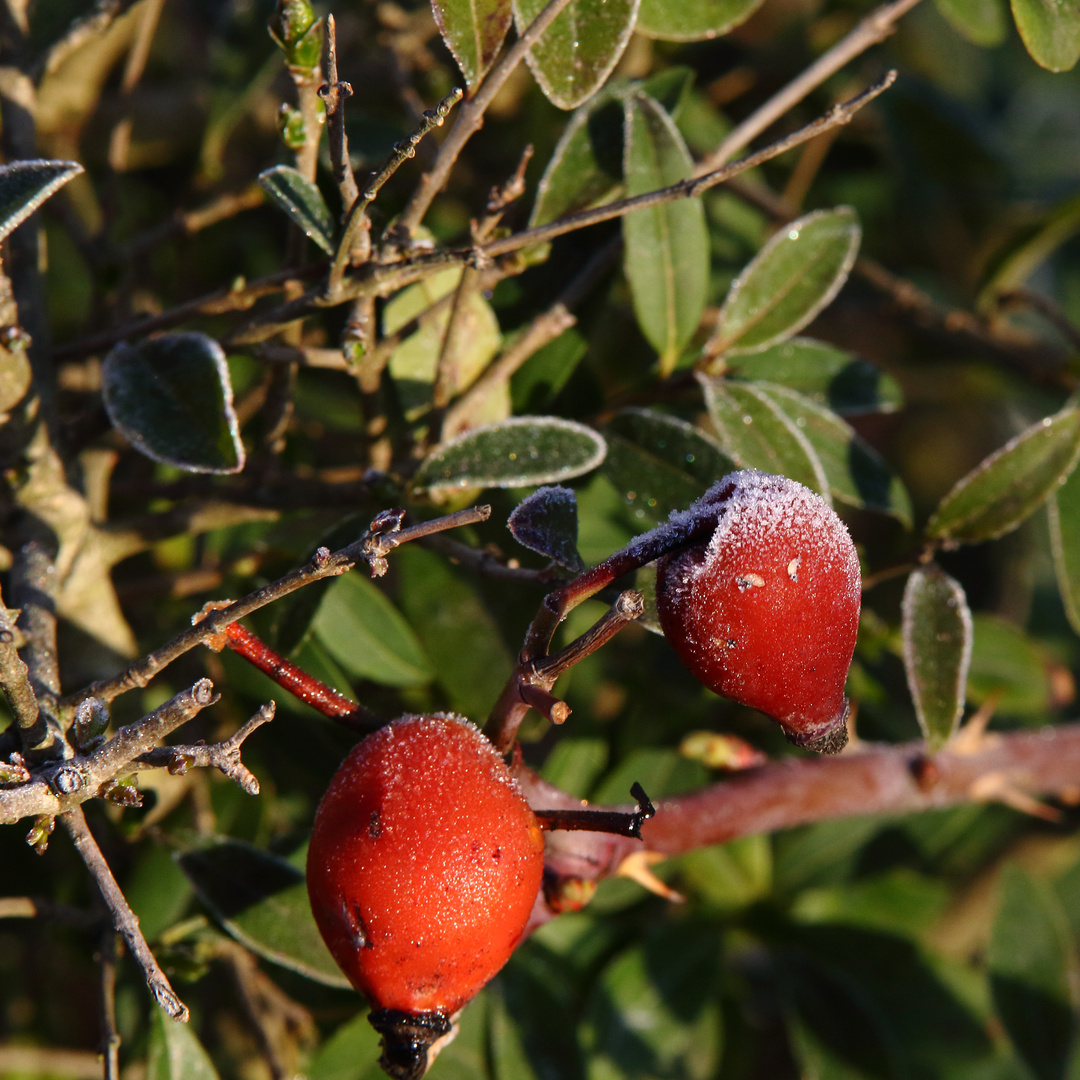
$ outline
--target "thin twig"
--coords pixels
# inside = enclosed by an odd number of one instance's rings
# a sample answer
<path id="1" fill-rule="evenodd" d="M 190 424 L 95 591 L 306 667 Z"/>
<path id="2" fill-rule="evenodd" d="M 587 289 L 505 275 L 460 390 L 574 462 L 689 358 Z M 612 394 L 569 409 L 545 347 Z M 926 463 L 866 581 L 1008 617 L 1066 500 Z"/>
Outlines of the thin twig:
<path id="1" fill-rule="evenodd" d="M 0 897 L 0 919 L 15 918 L 38 918 L 81 929 L 95 928 L 101 924 L 101 916 L 96 912 L 66 904 L 58 903 L 48 898 L 25 896 Z"/>
<path id="2" fill-rule="evenodd" d="M 121 104 L 125 107 L 125 114 L 112 129 L 107 156 L 110 167 L 114 172 L 126 171 L 132 126 L 132 120 L 126 109 L 143 74 L 153 40 L 159 24 L 164 0 L 148 0 L 141 8 L 140 19 L 134 42 L 129 52 L 121 82 L 120 93 Z"/>
<path id="3" fill-rule="evenodd" d="M 38 745 L 46 735 L 46 722 L 40 715 L 37 700 L 29 680 L 27 666 L 19 656 L 15 645 L 16 632 L 2 598 L 0 596 L 0 683 L 18 728 L 22 745 Z"/>
<path id="4" fill-rule="evenodd" d="M 337 58 L 336 23 L 333 14 L 327 14 L 325 23 L 323 61 L 326 83 L 317 91 L 325 103 L 327 130 L 332 172 L 344 208 L 351 208 L 359 193 L 349 156 L 348 141 L 345 129 L 345 101 L 354 93 L 351 84 L 339 80 Z"/>
<path id="5" fill-rule="evenodd" d="M 81 807 L 77 807 L 62 815 L 61 819 L 95 882 L 112 915 L 114 928 L 123 935 L 132 954 L 143 969 L 148 987 L 157 1002 L 172 1019 L 185 1022 L 189 1019 L 188 1009 L 174 992 L 167 978 L 158 965 L 139 927 L 138 918 L 131 909 L 88 826 Z"/>
<path id="6" fill-rule="evenodd" d="M 105 33 L 115 20 L 135 4 L 138 0 L 97 0 L 92 10 L 73 21 L 64 35 L 51 46 L 37 66 L 30 73 L 36 83 L 44 76 L 52 74 L 76 51 L 93 38 Z"/>
<path id="7" fill-rule="evenodd" d="M 115 996 L 116 984 L 116 970 L 118 955 L 116 930 L 110 926 L 102 930 L 99 954 L 101 989 L 101 1047 L 104 1080 L 120 1080 L 119 1051 L 121 1039 L 117 1029 Z"/>

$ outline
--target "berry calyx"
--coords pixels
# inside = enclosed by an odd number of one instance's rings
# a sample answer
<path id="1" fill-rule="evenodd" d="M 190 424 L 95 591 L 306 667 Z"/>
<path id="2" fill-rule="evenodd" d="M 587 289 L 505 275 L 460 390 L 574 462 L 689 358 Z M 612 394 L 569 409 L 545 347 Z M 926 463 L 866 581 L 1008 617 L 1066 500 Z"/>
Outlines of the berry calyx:
<path id="1" fill-rule="evenodd" d="M 539 823 L 499 754 L 478 730 L 460 717 L 438 715 L 403 717 L 360 741 L 342 764 L 318 807 L 308 856 L 307 879 L 311 907 L 319 930 L 339 966 L 372 1006 L 371 1022 L 383 1035 L 382 1067 L 398 1080 L 414 1080 L 426 1071 L 429 1046 L 451 1032 L 451 1017 L 500 970 L 520 940 L 542 883 L 544 843 Z"/>
<path id="2" fill-rule="evenodd" d="M 704 684 L 717 693 L 760 710 L 779 721 L 790 741 L 819 752 L 836 753 L 846 744 L 849 706 L 843 691 L 858 632 L 861 581 L 858 558 L 847 528 L 825 501 L 804 486 L 785 477 L 746 470 L 729 474 L 690 509 L 715 511 L 716 527 L 710 539 L 661 558 L 657 568 L 657 607 L 663 632 L 684 665 Z"/>

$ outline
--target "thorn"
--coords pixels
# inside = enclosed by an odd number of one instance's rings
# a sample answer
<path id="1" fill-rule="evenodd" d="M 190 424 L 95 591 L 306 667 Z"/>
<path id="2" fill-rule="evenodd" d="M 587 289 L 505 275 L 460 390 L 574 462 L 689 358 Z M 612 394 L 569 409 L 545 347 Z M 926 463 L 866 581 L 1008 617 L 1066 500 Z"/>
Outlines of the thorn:
<path id="1" fill-rule="evenodd" d="M 973 800 L 983 802 L 999 802 L 1015 810 L 1054 824 L 1060 824 L 1062 820 L 1061 812 L 1027 793 L 1006 778 L 1003 773 L 995 772 L 987 774 L 974 782 L 970 790 L 970 795 Z"/>
<path id="2" fill-rule="evenodd" d="M 677 903 L 685 903 L 686 897 L 670 887 L 652 872 L 650 867 L 664 860 L 665 856 L 657 852 L 645 851 L 638 851 L 626 857 L 618 867 L 615 875 L 633 880 L 648 891 L 669 901 Z"/>
<path id="3" fill-rule="evenodd" d="M 957 730 L 949 741 L 948 748 L 951 752 L 961 755 L 971 755 L 985 749 L 988 741 L 987 728 L 1002 697 L 1004 692 L 1000 687 L 989 692 L 985 700 L 966 722 Z"/>

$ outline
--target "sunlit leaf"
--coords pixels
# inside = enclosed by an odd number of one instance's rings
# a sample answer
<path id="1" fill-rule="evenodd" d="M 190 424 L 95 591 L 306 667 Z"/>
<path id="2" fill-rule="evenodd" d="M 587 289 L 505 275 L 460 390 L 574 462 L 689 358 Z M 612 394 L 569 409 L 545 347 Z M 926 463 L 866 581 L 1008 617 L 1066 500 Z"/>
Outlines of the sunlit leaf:
<path id="1" fill-rule="evenodd" d="M 554 483 L 589 472 L 603 461 L 606 449 L 602 436 L 584 425 L 555 417 L 518 417 L 474 430 L 440 447 L 424 460 L 413 479 L 416 487 L 432 490 L 448 490 L 473 487 L 515 487 Z"/>
<path id="2" fill-rule="evenodd" d="M 641 0 L 636 29 L 649 37 L 678 41 L 693 41 L 711 39 L 727 32 L 744 22 L 761 4 L 763 0 Z"/>
<path id="3" fill-rule="evenodd" d="M 928 522 L 926 531 L 929 538 L 962 542 L 975 542 L 999 537 L 1015 528 L 1040 507 L 1076 466 L 1080 453 L 1080 408 L 1070 407 L 1036 423 L 989 456 L 956 484 L 941 502 Z"/>
<path id="4" fill-rule="evenodd" d="M 475 88 L 494 60 L 512 22 L 511 0 L 431 0 L 435 19 L 443 38 L 458 64 L 470 89 Z"/>
<path id="5" fill-rule="evenodd" d="M 330 255 L 334 252 L 334 228 L 330 211 L 319 189 L 295 168 L 285 165 L 278 165 L 264 171 L 257 178 L 258 182 L 270 197 L 308 237 Z"/>
<path id="6" fill-rule="evenodd" d="M 243 469 L 245 457 L 233 404 L 233 392 L 225 355 L 218 343 L 201 332 L 166 334 L 133 346 L 121 342 L 106 356 L 102 369 L 102 388 L 105 407 L 111 422 L 139 451 L 152 459 L 192 472 L 235 473 Z"/>
<path id="7" fill-rule="evenodd" d="M 930 564 L 912 571 L 905 588 L 902 606 L 902 628 L 905 670 L 919 723 L 930 750 L 942 747 L 956 729 L 963 711 L 973 638 L 972 618 L 962 586 L 936 565 Z"/>
<path id="8" fill-rule="evenodd" d="M 854 211 L 849 207 L 816 211 L 785 226 L 773 236 L 734 282 L 719 314 L 716 330 L 705 351 L 717 355 L 737 346 L 741 349 L 763 349 L 798 332 L 831 302 L 847 278 L 860 246 L 861 230 Z"/>
<path id="9" fill-rule="evenodd" d="M 85 169 L 77 162 L 34 159 L 14 161 L 0 166 L 0 240 L 7 236 L 53 194 Z"/>
<path id="10" fill-rule="evenodd" d="M 1038 64 L 1052 71 L 1061 72 L 1070 70 L 1080 57 L 1080 2 L 1076 0 L 1011 0 L 1013 14 L 1021 37 L 1029 53 Z"/>
<path id="11" fill-rule="evenodd" d="M 553 560 L 563 566 L 577 570 L 584 567 L 577 549 L 578 518 L 576 496 L 572 490 L 561 486 L 546 486 L 538 489 L 519 503 L 508 519 L 507 527 L 516 540 L 526 548 Z"/>
<path id="12" fill-rule="evenodd" d="M 1008 28 L 1006 8 L 1002 0 L 936 0 L 938 9 L 955 29 L 965 38 L 978 46 L 986 48 L 993 47 L 1004 41 Z"/>
<path id="13" fill-rule="evenodd" d="M 1080 635 L 1080 468 L 1076 468 L 1069 476 L 1065 482 L 1051 498 L 1048 503 L 1051 539 L 1055 568 L 1059 589 L 1067 616 L 1075 632 Z"/>
<path id="14" fill-rule="evenodd" d="M 381 1080 L 385 1075 L 377 1064 L 380 1051 L 380 1036 L 370 1024 L 367 1012 L 363 1012 L 341 1025 L 324 1041 L 304 1068 L 303 1075 L 309 1080 Z"/>
<path id="15" fill-rule="evenodd" d="M 659 353 L 661 375 L 671 374 L 682 350 L 698 326 L 705 306 L 709 271 L 708 236 L 701 199 L 682 199 L 630 213 L 623 218 L 624 270 L 630 286 L 638 322 L 647 340 Z M 674 184 L 693 175 L 693 161 L 672 119 L 656 101 L 640 93 L 627 99 L 625 106 L 626 139 L 624 165 L 628 198 Z"/>
<path id="16" fill-rule="evenodd" d="M 544 94 L 558 107 L 567 110 L 575 108 L 601 87 L 614 68 L 628 43 L 637 13 L 639 0 L 572 0 L 527 54 L 527 61 Z M 547 0 L 513 0 L 516 29 L 521 35 L 545 7 Z"/>
<path id="17" fill-rule="evenodd" d="M 160 1008 L 154 1008 L 151 1013 L 150 1041 L 146 1066 L 146 1080 L 217 1080 L 218 1074 L 209 1056 L 189 1023 L 182 1023 L 172 1020 Z"/>

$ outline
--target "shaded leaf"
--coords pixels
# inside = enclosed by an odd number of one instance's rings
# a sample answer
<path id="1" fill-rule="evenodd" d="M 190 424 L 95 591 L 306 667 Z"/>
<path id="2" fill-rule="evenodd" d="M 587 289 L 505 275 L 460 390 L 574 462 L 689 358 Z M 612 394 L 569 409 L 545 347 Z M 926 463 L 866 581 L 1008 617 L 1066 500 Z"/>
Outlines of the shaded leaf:
<path id="1" fill-rule="evenodd" d="M 544 94 L 557 107 L 568 110 L 577 107 L 603 85 L 621 56 L 628 42 L 636 18 L 639 0 L 572 0 L 525 57 Z M 547 0 L 513 0 L 515 24 L 519 35 L 523 33 L 545 7 Z"/>
<path id="2" fill-rule="evenodd" d="M 438 448 L 423 461 L 413 480 L 418 489 L 447 490 L 472 487 L 515 487 L 553 483 L 589 472 L 603 461 L 606 450 L 605 442 L 596 432 L 582 424 L 554 417 L 518 417 L 474 430 Z"/>
<path id="3" fill-rule="evenodd" d="M 584 565 L 577 550 L 578 517 L 576 496 L 572 490 L 561 486 L 547 486 L 538 489 L 519 503 L 508 519 L 507 527 L 516 540 L 525 547 L 575 571 L 583 569 Z"/>
<path id="4" fill-rule="evenodd" d="M 989 48 L 1000 44 L 1004 41 L 1008 28 L 1006 9 L 1003 0 L 936 0 L 938 10 L 963 37 L 980 47 Z"/>
<path id="5" fill-rule="evenodd" d="M 1038 1080 L 1064 1080 L 1074 1029 L 1074 1019 L 1070 1003 L 1068 961 L 1071 950 L 1067 921 L 1050 888 L 1017 865 L 1010 865 L 1002 873 L 1000 906 L 993 926 L 987 960 L 994 1005 L 1016 1052 Z"/>
<path id="6" fill-rule="evenodd" d="M 245 455 L 233 406 L 233 391 L 224 352 L 215 340 L 199 332 L 165 334 L 133 346 L 121 342 L 106 356 L 102 370 L 103 401 L 111 423 L 141 452 L 152 459 L 192 472 L 233 473 L 243 470 Z"/>
<path id="7" fill-rule="evenodd" d="M 955 731 L 963 711 L 973 638 L 972 618 L 962 585 L 934 564 L 918 568 L 909 575 L 902 602 L 902 629 L 905 670 L 919 723 L 930 750 L 940 749 Z"/>
<path id="8" fill-rule="evenodd" d="M 756 468 L 766 472 L 785 475 L 820 493 L 827 501 L 831 501 L 828 480 L 818 456 L 806 436 L 786 414 L 756 385 L 702 378 L 706 406 L 724 449 L 740 467 Z"/>
<path id="9" fill-rule="evenodd" d="M 334 659 L 354 678 L 368 679 L 384 685 L 405 687 L 421 685 L 430 681 L 434 673 L 431 665 L 410 626 L 381 589 L 360 574 L 352 573 L 338 578 L 327 591 L 312 622 L 312 630 Z"/>
<path id="10" fill-rule="evenodd" d="M 1047 712 L 1054 704 L 1054 670 L 1059 664 L 1042 644 L 1019 627 L 997 616 L 979 613 L 973 616 L 974 641 L 968 683 L 968 699 L 975 704 L 981 704 L 993 693 L 997 698 L 995 709 L 997 714 L 1026 717 L 1035 720 L 1044 720 Z"/>
<path id="11" fill-rule="evenodd" d="M 785 386 L 838 413 L 846 415 L 895 411 L 904 403 L 898 382 L 868 361 L 826 343 L 803 337 L 796 337 L 757 352 L 743 353 L 736 351 L 726 354 L 721 363 L 724 370 L 714 374 L 726 373 L 747 381 L 764 381 Z"/>
<path id="12" fill-rule="evenodd" d="M 189 1023 L 181 1023 L 170 1019 L 161 1008 L 153 1008 L 151 1014 L 151 1029 L 146 1071 L 147 1080 L 217 1080 L 218 1074 L 209 1056 Z"/>
<path id="13" fill-rule="evenodd" d="M 772 848 L 767 834 L 755 834 L 690 852 L 679 860 L 681 887 L 705 904 L 708 910 L 723 913 L 737 911 L 767 897 L 772 887 Z"/>
<path id="14" fill-rule="evenodd" d="M 702 202 L 699 198 L 678 200 L 623 216 L 624 271 L 630 285 L 637 319 L 644 335 L 659 354 L 661 376 L 672 372 L 681 352 L 699 324 L 706 302 L 709 268 L 708 236 Z M 693 174 L 693 161 L 671 117 L 654 99 L 638 93 L 625 101 L 625 158 L 626 196 L 631 197 L 674 184 Z"/>
<path id="15" fill-rule="evenodd" d="M 85 169 L 77 162 L 33 159 L 16 161 L 0 166 L 0 241 L 7 236 L 53 194 Z"/>
<path id="16" fill-rule="evenodd" d="M 1060 593 L 1067 617 L 1075 632 L 1080 635 L 1080 468 L 1075 468 L 1048 503 L 1051 540 L 1055 569 Z"/>
<path id="17" fill-rule="evenodd" d="M 1076 466 L 1080 453 L 1080 409 L 1070 407 L 1033 425 L 989 456 L 956 484 L 942 500 L 927 524 L 926 535 L 934 539 L 962 542 L 976 542 L 1000 537 L 1018 526 L 1048 498 Z"/>
<path id="18" fill-rule="evenodd" d="M 303 1073 L 307 1080 L 381 1080 L 385 1075 L 377 1064 L 380 1051 L 380 1036 L 370 1024 L 367 1012 L 363 1012 L 342 1024 L 325 1040 L 305 1067 Z"/>
<path id="19" fill-rule="evenodd" d="M 319 189 L 295 168 L 285 165 L 278 165 L 264 171 L 257 178 L 258 182 L 278 207 L 313 241 L 328 254 L 334 254 L 334 227 L 330 211 Z"/>
<path id="20" fill-rule="evenodd" d="M 1080 58 L 1080 2 L 1076 0 L 1011 0 L 1012 9 L 1018 30 L 1028 52 L 1039 65 L 1052 71 L 1060 72 L 1070 70 Z"/>
<path id="21" fill-rule="evenodd" d="M 808 324 L 833 299 L 846 280 L 858 251 L 862 231 L 851 207 L 838 208 L 813 212 L 782 228 L 767 243 L 733 283 L 720 312 L 715 333 L 706 348 L 707 354 L 720 354 L 735 346 L 749 350 L 762 349 L 794 334 Z"/>
<path id="22" fill-rule="evenodd" d="M 546 781 L 566 792 L 579 798 L 587 798 L 591 793 L 592 788 L 607 766 L 609 751 L 606 740 L 599 738 L 562 737 L 554 746 L 545 759 L 541 774 Z"/>
<path id="23" fill-rule="evenodd" d="M 492 64 L 512 23 L 511 0 L 432 0 L 432 9 L 441 34 L 463 74 L 470 89 L 474 89 Z"/>
<path id="24" fill-rule="evenodd" d="M 761 4 L 763 0 L 642 0 L 635 29 L 647 36 L 666 40 L 689 41 L 711 39 L 727 32 L 744 22 Z"/>
<path id="25" fill-rule="evenodd" d="M 178 861 L 200 899 L 231 936 L 265 959 L 328 986 L 347 988 L 351 985 L 337 966 L 326 947 L 311 914 L 303 874 L 287 862 L 261 850 L 233 839 L 179 855 Z"/>

